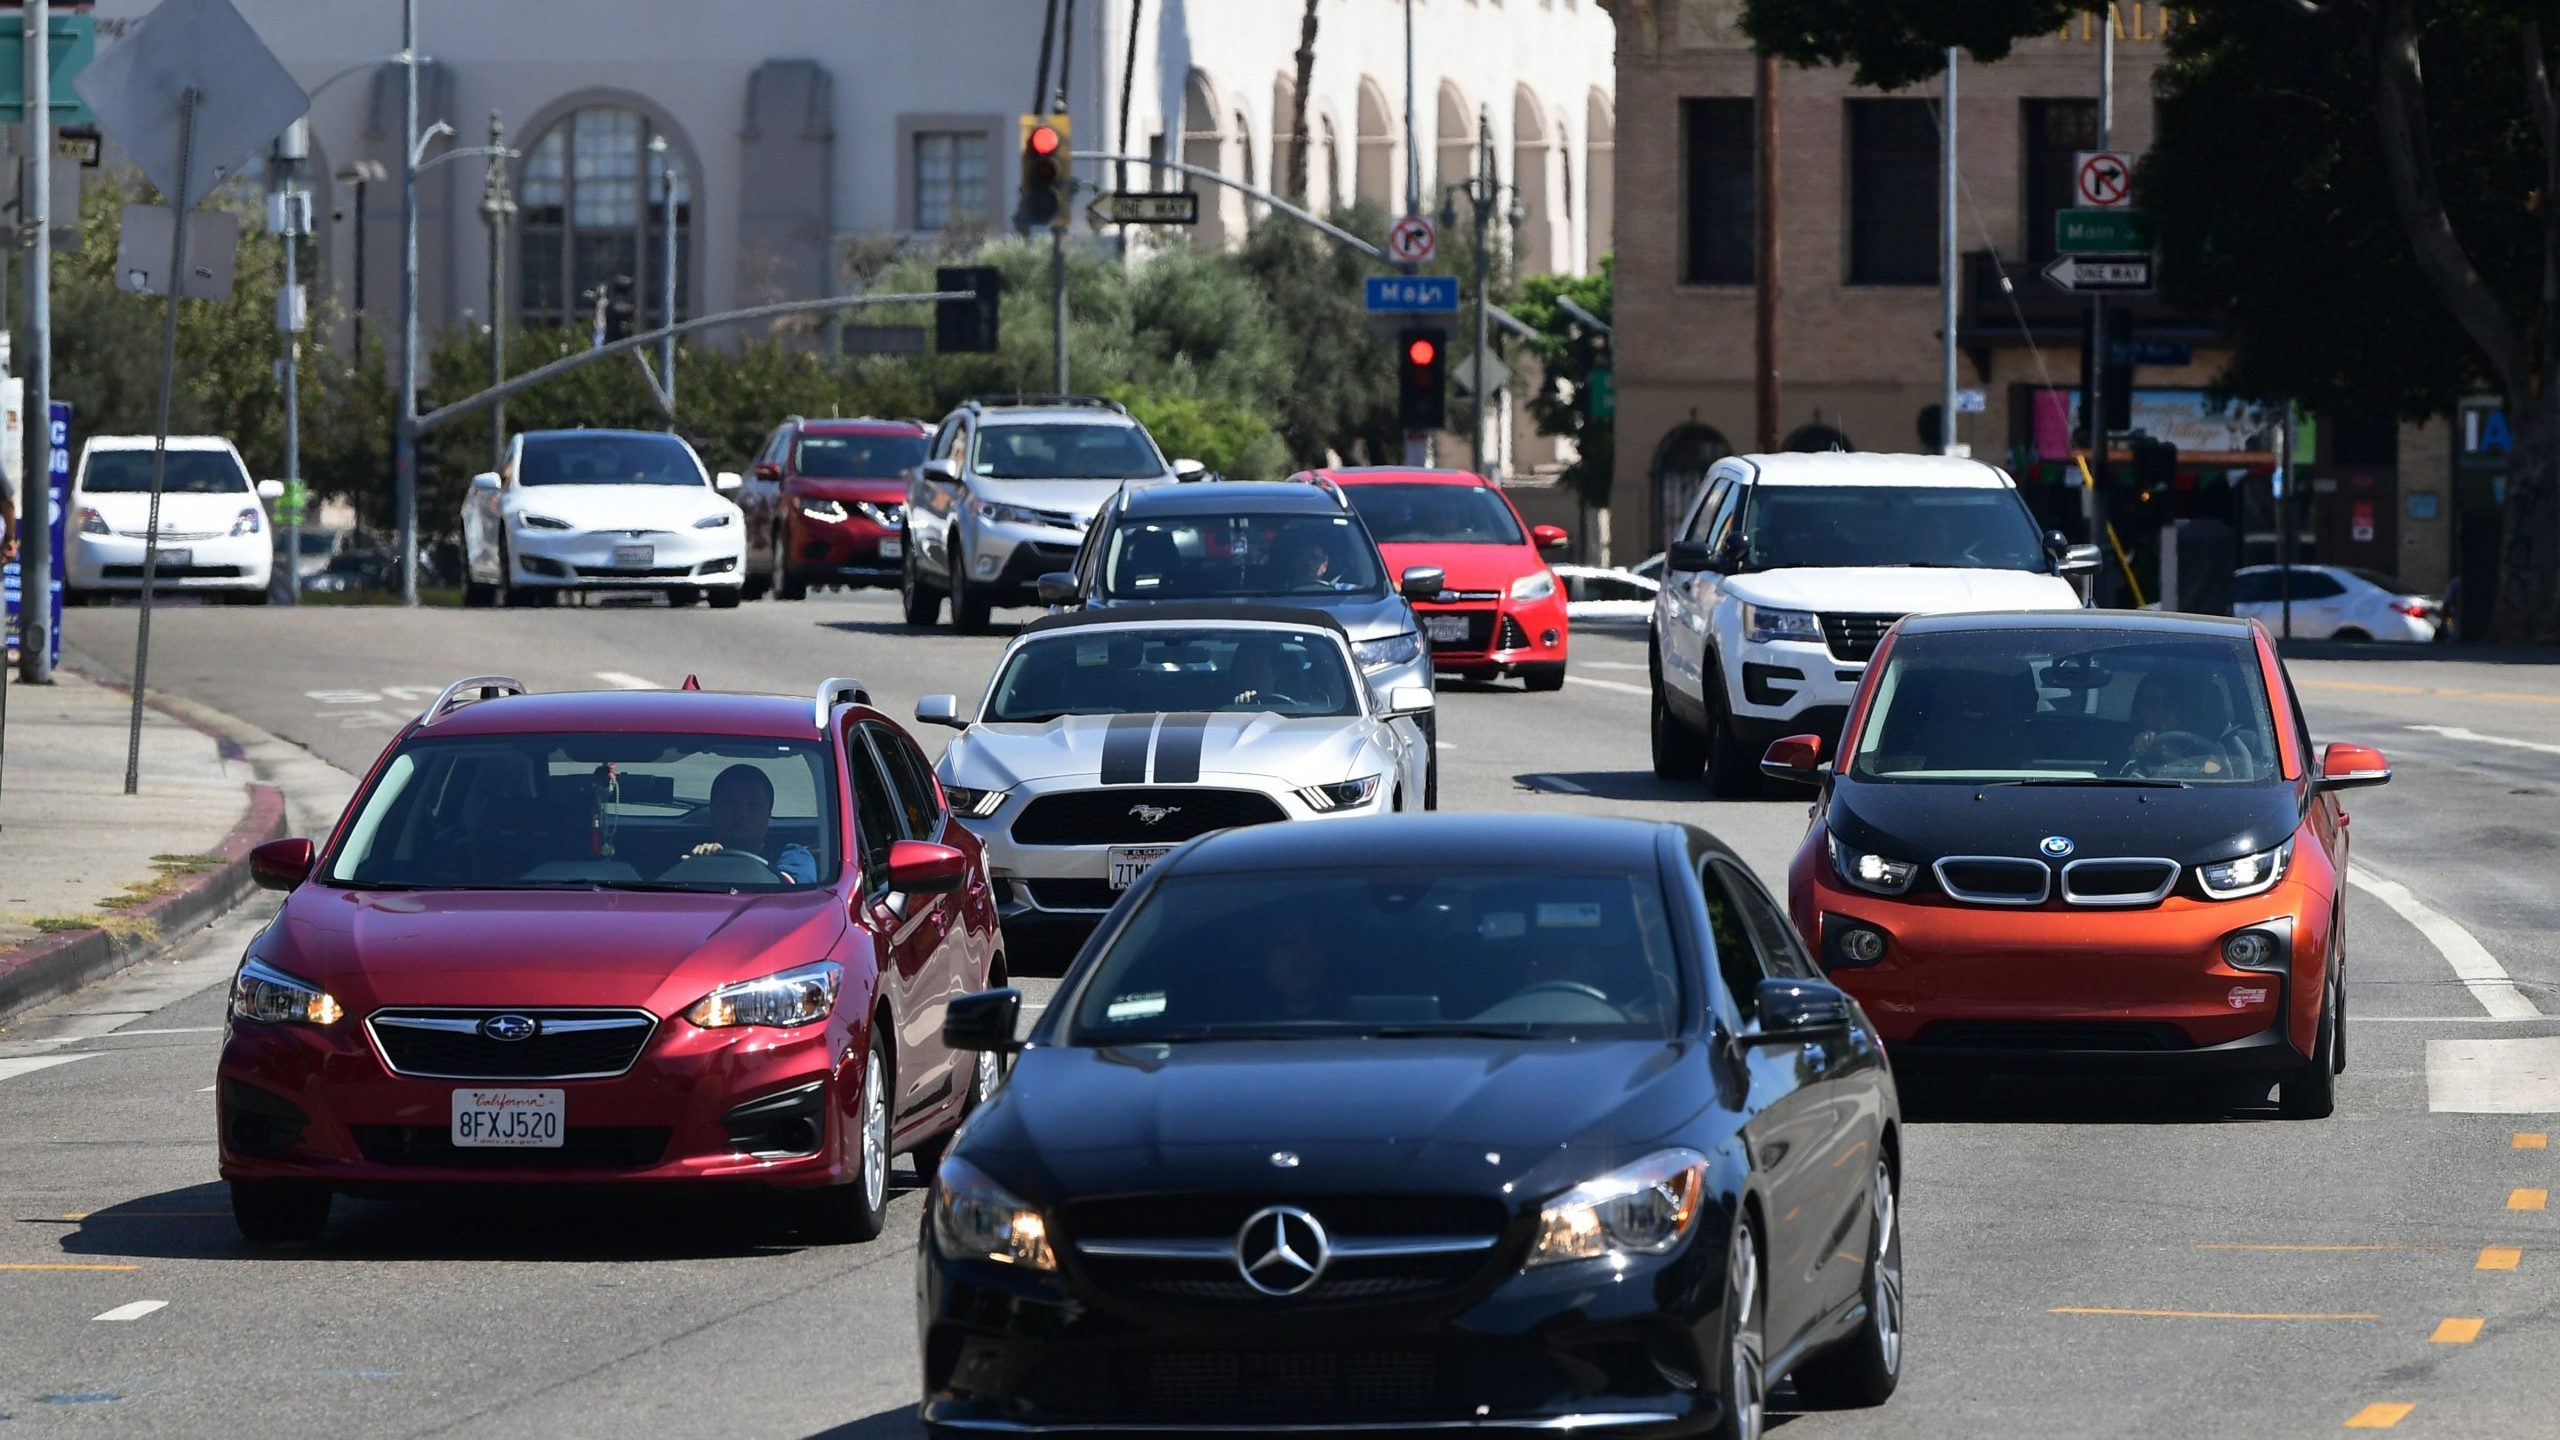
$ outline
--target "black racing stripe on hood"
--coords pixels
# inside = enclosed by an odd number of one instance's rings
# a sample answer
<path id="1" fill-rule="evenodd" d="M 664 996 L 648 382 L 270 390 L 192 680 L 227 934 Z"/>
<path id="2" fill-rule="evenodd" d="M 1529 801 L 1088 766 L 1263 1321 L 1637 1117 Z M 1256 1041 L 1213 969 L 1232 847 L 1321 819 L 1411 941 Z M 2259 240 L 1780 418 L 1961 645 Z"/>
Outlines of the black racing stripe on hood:
<path id="1" fill-rule="evenodd" d="M 1107 727 L 1100 760 L 1099 781 L 1106 785 L 1145 783 L 1151 734 L 1157 722 L 1157 715 L 1124 715 L 1113 716 Z"/>
<path id="2" fill-rule="evenodd" d="M 1158 784 L 1189 784 L 1198 782 L 1208 716 L 1204 713 L 1181 713 L 1165 716 L 1155 744 L 1153 780 Z"/>

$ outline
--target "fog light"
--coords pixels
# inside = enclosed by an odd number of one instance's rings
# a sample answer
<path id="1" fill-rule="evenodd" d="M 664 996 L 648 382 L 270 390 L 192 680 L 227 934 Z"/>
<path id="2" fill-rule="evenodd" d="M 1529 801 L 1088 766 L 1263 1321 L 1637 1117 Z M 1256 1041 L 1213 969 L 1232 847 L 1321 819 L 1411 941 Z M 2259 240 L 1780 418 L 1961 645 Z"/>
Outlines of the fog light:
<path id="1" fill-rule="evenodd" d="M 2270 967 L 2275 960 L 2277 947 L 2272 937 L 2255 931 L 2245 931 L 2227 937 L 2222 946 L 2222 954 L 2226 963 L 2234 968 L 2261 969 Z"/>
<path id="2" fill-rule="evenodd" d="M 1559 642 L 1559 633 L 1553 629 L 1548 629 L 1540 633 L 1540 643 L 1543 648 L 1554 648 Z"/>
<path id="3" fill-rule="evenodd" d="M 992 578 L 997 574 L 1001 562 L 997 556 L 980 555 L 974 558 L 973 567 L 977 577 L 983 579 Z"/>
<path id="4" fill-rule="evenodd" d="M 1861 965 L 1874 964 L 1882 958 L 1886 948 L 1885 937 L 1875 930 L 1863 927 L 1848 927 L 1840 933 L 1838 944 L 1844 958 Z"/>

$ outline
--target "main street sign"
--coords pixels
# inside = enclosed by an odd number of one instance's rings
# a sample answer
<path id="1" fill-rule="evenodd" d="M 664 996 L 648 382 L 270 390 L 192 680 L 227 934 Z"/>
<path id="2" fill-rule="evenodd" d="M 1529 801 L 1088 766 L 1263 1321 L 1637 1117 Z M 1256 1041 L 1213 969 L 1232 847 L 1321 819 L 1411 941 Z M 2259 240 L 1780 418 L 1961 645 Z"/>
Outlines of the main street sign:
<path id="1" fill-rule="evenodd" d="M 1090 206 L 1090 216 L 1097 224 L 1133 224 L 1196 225 L 1199 214 L 1199 196 L 1195 190 L 1144 192 L 1107 192 L 1097 197 Z"/>
<path id="2" fill-rule="evenodd" d="M 1374 313 L 1407 313 L 1426 314 L 1455 312 L 1459 305 L 1458 279 L 1451 276 L 1393 276 L 1366 276 L 1364 288 L 1365 310 Z"/>
<path id="3" fill-rule="evenodd" d="M 2154 247 L 2154 236 L 2148 212 L 2129 209 L 2065 209 L 2055 212 L 2055 250 L 2061 254 L 2101 255 L 2151 251 Z"/>
<path id="4" fill-rule="evenodd" d="M 2153 261 L 2151 255 L 2143 254 L 2098 256 L 2063 255 L 2048 263 L 2042 272 L 2049 282 L 2061 289 L 2078 293 L 2143 293 L 2152 289 Z"/>

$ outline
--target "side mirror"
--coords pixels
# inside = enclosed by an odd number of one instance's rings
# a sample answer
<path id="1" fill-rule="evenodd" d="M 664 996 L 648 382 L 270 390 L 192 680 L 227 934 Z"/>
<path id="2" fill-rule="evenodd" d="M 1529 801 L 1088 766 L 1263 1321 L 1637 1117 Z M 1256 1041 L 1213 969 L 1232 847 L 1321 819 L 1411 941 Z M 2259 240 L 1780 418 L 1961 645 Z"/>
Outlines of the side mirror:
<path id="1" fill-rule="evenodd" d="M 1774 977 L 1760 980 L 1755 993 L 1760 1020 L 1756 1031 L 1746 1039 L 1754 1042 L 1771 1043 L 1817 1038 L 1846 1029 L 1850 1021 L 1850 1003 L 1844 990 L 1821 981 Z"/>
<path id="2" fill-rule="evenodd" d="M 1173 460 L 1171 466 L 1172 474 L 1177 481 L 1186 482 L 1199 480 L 1207 473 L 1205 465 L 1199 460 L 1187 458 Z"/>
<path id="3" fill-rule="evenodd" d="M 2325 748 L 2315 788 L 2326 791 L 2376 786 L 2389 783 L 2393 773 L 2381 752 L 2364 746 L 2333 742 Z"/>
<path id="4" fill-rule="evenodd" d="M 926 460 L 919 466 L 919 474 L 924 480 L 955 484 L 959 478 L 958 468 L 953 461 L 946 457 Z"/>
<path id="5" fill-rule="evenodd" d="M 1390 718 L 1418 716 L 1432 713 L 1436 708 L 1436 696 L 1432 690 L 1419 686 L 1399 686 L 1390 691 L 1387 698 L 1387 712 Z"/>
<path id="6" fill-rule="evenodd" d="M 1764 774 L 1777 778 L 1804 784 L 1815 784 L 1823 743 L 1821 737 L 1812 733 L 1784 737 L 1772 742 L 1760 763 Z"/>
<path id="7" fill-rule="evenodd" d="M 1440 566 L 1413 566 L 1403 571 L 1399 583 L 1400 593 L 1408 599 L 1427 602 L 1438 598 L 1445 588 L 1445 572 Z"/>
<path id="8" fill-rule="evenodd" d="M 742 476 L 736 472 L 724 471 L 715 473 L 714 488 L 719 492 L 725 494 L 737 492 L 744 484 Z"/>
<path id="9" fill-rule="evenodd" d="M 1007 987 L 965 995 L 947 1003 L 941 1034 L 948 1050 L 982 1053 L 1017 1053 L 1022 1047 L 1016 1036 L 1022 998 L 1020 990 Z"/>
<path id="10" fill-rule="evenodd" d="M 1550 524 L 1541 524 L 1532 527 L 1532 537 L 1536 545 L 1543 550 L 1559 549 L 1569 545 L 1569 533 L 1562 527 Z"/>
<path id="11" fill-rule="evenodd" d="M 758 461 L 752 468 L 757 478 L 779 480 L 784 477 L 784 468 L 779 462 L 769 461 Z"/>
<path id="12" fill-rule="evenodd" d="M 250 875 L 254 886 L 268 890 L 291 891 L 307 879 L 314 866 L 316 855 L 314 843 L 310 839 L 297 837 L 273 840 L 255 847 L 249 854 Z"/>
<path id="13" fill-rule="evenodd" d="M 968 864 L 966 856 L 956 848 L 931 842 L 900 839 L 892 844 L 887 866 L 888 887 L 895 892 L 905 894 L 943 894 L 959 889 L 967 878 Z"/>
<path id="14" fill-rule="evenodd" d="M 1682 540 L 1672 542 L 1665 553 L 1665 569 L 1670 572 L 1696 573 L 1715 569 L 1715 559 L 1710 547 L 1705 542 Z"/>
<path id="15" fill-rule="evenodd" d="M 2057 561 L 2056 572 L 2062 575 L 2095 574 L 2100 568 L 2102 561 L 2101 550 L 2094 544 L 2083 544 L 2067 546 Z"/>
<path id="16" fill-rule="evenodd" d="M 1035 584 L 1038 601 L 1045 605 L 1064 605 L 1074 603 L 1078 598 L 1078 579 L 1072 572 L 1053 572 L 1039 576 Z"/>
<path id="17" fill-rule="evenodd" d="M 918 723 L 965 729 L 968 722 L 960 716 L 957 697 L 951 694 L 936 694 L 921 697 L 915 706 L 914 717 Z"/>
<path id="18" fill-rule="evenodd" d="M 500 476 L 494 472 L 482 472 L 473 476 L 470 486 L 475 490 L 495 491 L 501 488 Z"/>
<path id="19" fill-rule="evenodd" d="M 255 491 L 259 498 L 270 501 L 282 498 L 285 493 L 285 484 L 282 480 L 269 479 L 256 482 Z"/>

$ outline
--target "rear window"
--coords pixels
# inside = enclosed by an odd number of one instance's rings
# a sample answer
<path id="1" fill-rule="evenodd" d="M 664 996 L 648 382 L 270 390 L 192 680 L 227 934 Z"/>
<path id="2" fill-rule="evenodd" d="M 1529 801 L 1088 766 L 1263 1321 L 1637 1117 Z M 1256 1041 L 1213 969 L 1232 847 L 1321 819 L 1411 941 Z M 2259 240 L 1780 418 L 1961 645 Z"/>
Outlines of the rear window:
<path id="1" fill-rule="evenodd" d="M 1363 484 L 1345 487 L 1346 495 L 1378 543 L 1421 543 L 1519 545 L 1526 542 L 1510 506 L 1495 492 L 1478 486 L 1458 484 Z"/>
<path id="2" fill-rule="evenodd" d="M 253 493 L 252 481 L 236 459 L 227 451 L 192 449 L 166 451 L 165 494 L 220 494 Z M 150 488 L 154 457 L 151 449 L 91 450 L 81 488 L 84 493 L 147 493 Z"/>

